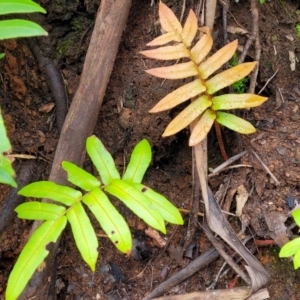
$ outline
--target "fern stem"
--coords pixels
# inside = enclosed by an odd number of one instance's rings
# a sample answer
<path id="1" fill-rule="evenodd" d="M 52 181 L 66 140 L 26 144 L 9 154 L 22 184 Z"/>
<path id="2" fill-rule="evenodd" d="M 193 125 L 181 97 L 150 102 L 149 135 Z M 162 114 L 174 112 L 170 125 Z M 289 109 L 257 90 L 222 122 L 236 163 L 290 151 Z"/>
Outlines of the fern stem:
<path id="1" fill-rule="evenodd" d="M 220 123 L 214 122 L 214 126 L 220 150 L 222 156 L 225 161 L 228 160 L 228 156 L 226 152 L 223 140 L 221 130 L 221 128 L 219 124 Z"/>

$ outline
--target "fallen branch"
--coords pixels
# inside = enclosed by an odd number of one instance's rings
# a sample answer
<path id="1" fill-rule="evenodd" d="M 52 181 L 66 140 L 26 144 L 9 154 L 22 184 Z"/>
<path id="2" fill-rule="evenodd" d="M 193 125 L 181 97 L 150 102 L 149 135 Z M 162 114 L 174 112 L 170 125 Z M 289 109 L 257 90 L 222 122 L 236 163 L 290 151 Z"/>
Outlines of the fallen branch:
<path id="1" fill-rule="evenodd" d="M 220 300 L 226 299 L 235 300 L 241 300 L 245 299 L 250 300 L 263 300 L 269 298 L 269 294 L 267 289 L 262 289 L 258 291 L 254 294 L 248 297 L 251 292 L 250 287 L 239 287 L 231 289 L 222 289 L 218 290 L 201 292 L 197 292 L 181 295 L 169 296 L 158 298 L 152 300 L 205 300 L 209 299 Z"/>

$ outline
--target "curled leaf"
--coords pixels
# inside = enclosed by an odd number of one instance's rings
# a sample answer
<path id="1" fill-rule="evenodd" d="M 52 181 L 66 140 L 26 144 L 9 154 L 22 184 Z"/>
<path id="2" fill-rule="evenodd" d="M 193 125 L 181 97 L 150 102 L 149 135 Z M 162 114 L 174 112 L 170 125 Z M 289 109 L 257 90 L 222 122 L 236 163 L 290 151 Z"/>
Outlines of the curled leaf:
<path id="1" fill-rule="evenodd" d="M 172 135 L 178 132 L 187 126 L 199 116 L 203 113 L 204 110 L 208 108 L 211 104 L 211 102 L 207 96 L 203 95 L 204 96 L 201 96 L 190 104 L 173 119 L 169 124 L 163 134 L 163 137 Z"/>
<path id="2" fill-rule="evenodd" d="M 187 100 L 200 94 L 206 90 L 204 89 L 206 89 L 201 80 L 197 79 L 195 79 L 195 80 L 182 86 L 169 94 L 157 103 L 149 112 L 154 113 L 170 109 L 182 103 Z"/>
<path id="3" fill-rule="evenodd" d="M 254 68 L 256 66 L 256 62 L 252 62 L 248 63 L 245 63 L 241 64 L 222 72 L 218 74 L 206 81 L 207 92 L 211 95 L 224 88 L 243 78 L 249 74 Z"/>
<path id="4" fill-rule="evenodd" d="M 212 98 L 212 109 L 215 110 L 226 110 L 242 108 L 248 108 L 255 107 L 260 105 L 268 99 L 267 97 L 263 97 L 255 94 L 227 94 L 218 96 Z"/>
<path id="5" fill-rule="evenodd" d="M 232 114 L 227 113 L 219 111 L 217 111 L 216 114 L 217 116 L 216 121 L 226 127 L 234 131 L 238 132 L 242 134 L 250 134 L 255 132 L 256 130 L 254 126 L 250 123 L 247 121 Z"/>
<path id="6" fill-rule="evenodd" d="M 209 109 L 207 109 L 204 113 L 200 118 L 200 119 L 193 129 L 189 140 L 189 144 L 190 146 L 194 146 L 201 142 L 207 135 L 211 128 L 213 124 L 216 117 L 215 113 Z"/>

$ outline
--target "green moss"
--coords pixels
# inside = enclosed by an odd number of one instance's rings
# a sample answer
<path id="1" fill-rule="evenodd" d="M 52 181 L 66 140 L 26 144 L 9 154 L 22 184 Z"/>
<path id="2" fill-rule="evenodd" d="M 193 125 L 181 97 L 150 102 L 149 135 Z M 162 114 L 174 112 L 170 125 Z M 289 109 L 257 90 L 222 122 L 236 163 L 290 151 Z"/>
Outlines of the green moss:
<path id="1" fill-rule="evenodd" d="M 232 85 L 233 89 L 236 92 L 234 93 L 240 94 L 245 93 L 247 89 L 246 90 L 246 86 L 249 80 L 247 79 L 249 78 L 244 78 L 236 82 Z M 230 64 L 229 62 L 229 67 L 233 67 L 237 65 L 238 63 L 238 57 L 236 53 L 235 53 L 232 58 Z"/>
<path id="2" fill-rule="evenodd" d="M 296 30 L 298 38 L 300 39 L 300 24 L 299 22 L 296 26 Z"/>
<path id="3" fill-rule="evenodd" d="M 75 40 L 76 38 L 74 34 L 71 35 L 65 39 L 59 41 L 56 50 L 56 58 L 65 57 L 68 53 L 72 47 L 74 47 Z"/>

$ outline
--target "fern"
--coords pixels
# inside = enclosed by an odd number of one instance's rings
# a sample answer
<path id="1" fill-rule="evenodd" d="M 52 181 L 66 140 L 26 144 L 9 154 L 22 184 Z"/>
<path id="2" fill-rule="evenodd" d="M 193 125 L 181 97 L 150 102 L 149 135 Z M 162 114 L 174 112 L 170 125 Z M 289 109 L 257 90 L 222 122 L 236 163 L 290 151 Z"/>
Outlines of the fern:
<path id="1" fill-rule="evenodd" d="M 61 165 L 68 175 L 68 181 L 84 191 L 83 193 L 76 189 L 66 186 L 59 185 L 53 182 L 44 181 L 32 183 L 21 189 L 18 193 L 26 197 L 43 198 L 54 200 L 57 204 L 33 201 L 22 204 L 15 209 L 19 218 L 44 221 L 40 227 L 35 231 L 21 253 L 9 277 L 6 293 L 6 300 L 12 300 L 17 299 L 36 269 L 42 262 L 48 254 L 46 247 L 50 242 L 56 242 L 69 221 L 75 241 L 84 261 L 88 264 L 92 271 L 95 271 L 95 267 L 98 256 L 98 240 L 93 227 L 85 210 L 84 205 L 91 211 L 108 237 L 121 252 L 130 254 L 132 246 L 132 240 L 129 228 L 125 220 L 110 201 L 106 193 L 113 195 L 121 201 L 138 216 L 148 224 L 164 233 L 166 232 L 165 221 L 176 224 L 183 224 L 182 218 L 177 208 L 170 203 L 166 198 L 141 183 L 144 175 L 150 163 L 152 154 L 150 146 L 147 140 L 143 140 L 134 148 L 130 161 L 122 179 L 115 165 L 112 157 L 98 138 L 92 136 L 87 139 L 86 148 L 89 155 L 99 173 L 101 180 L 72 163 L 65 161 Z"/>
<path id="2" fill-rule="evenodd" d="M 159 8 L 159 16 L 161 25 L 165 33 L 151 41 L 147 46 L 160 46 L 155 49 L 142 51 L 141 54 L 153 59 L 164 60 L 174 60 L 183 59 L 184 61 L 171 66 L 155 68 L 145 71 L 148 73 L 157 77 L 169 79 L 181 79 L 191 77 L 195 77 L 192 81 L 180 87 L 163 98 L 149 112 L 155 113 L 170 109 L 190 99 L 196 99 L 181 112 L 172 120 L 163 133 L 164 137 L 172 135 L 178 132 L 190 124 L 199 117 L 199 120 L 192 130 L 189 142 L 189 146 L 194 146 L 202 141 L 206 136 L 210 130 L 215 121 L 231 129 L 243 134 L 249 134 L 256 131 L 252 124 L 232 114 L 221 111 L 231 109 L 255 107 L 263 103 L 267 98 L 253 94 L 226 94 L 219 96 L 214 96 L 215 93 L 241 79 L 247 76 L 256 67 L 256 62 L 244 63 L 213 76 L 212 75 L 234 55 L 238 44 L 237 40 L 230 43 L 205 60 L 211 49 L 213 44 L 212 36 L 208 27 L 198 28 L 196 14 L 191 9 L 183 27 L 172 11 L 164 4 L 160 1 Z M 199 40 L 195 39 L 199 30 L 203 35 Z"/>

